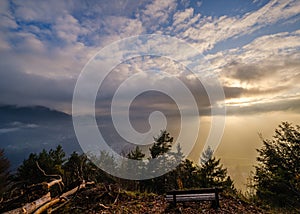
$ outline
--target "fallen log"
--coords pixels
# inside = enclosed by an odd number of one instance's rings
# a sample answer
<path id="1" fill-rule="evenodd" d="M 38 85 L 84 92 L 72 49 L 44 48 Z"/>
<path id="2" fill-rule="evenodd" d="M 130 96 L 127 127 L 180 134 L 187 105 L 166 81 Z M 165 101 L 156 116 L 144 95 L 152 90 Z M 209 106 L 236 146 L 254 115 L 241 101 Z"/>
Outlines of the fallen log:
<path id="1" fill-rule="evenodd" d="M 52 207 L 56 204 L 67 200 L 67 196 L 68 197 L 74 194 L 81 189 L 86 187 L 86 185 L 91 185 L 95 183 L 93 182 L 85 182 L 83 183 L 77 187 L 74 188 L 64 193 L 58 198 L 52 199 L 50 202 L 46 203 L 39 208 L 33 213 L 36 214 L 40 214 L 44 212 L 48 209 Z"/>
<path id="2" fill-rule="evenodd" d="M 3 214 L 31 214 L 29 213 L 39 214 L 44 212 L 56 204 L 63 201 L 66 201 L 68 197 L 74 194 L 79 190 L 86 187 L 86 185 L 91 185 L 95 183 L 93 182 L 83 182 L 82 184 L 64 193 L 58 197 L 56 198 L 51 198 L 51 196 L 50 192 L 38 199 L 32 202 L 27 203 L 23 206 L 19 208 L 9 211 L 8 211 Z M 59 179 L 57 182 L 51 182 L 49 186 L 53 186 L 54 183 L 60 183 Z"/>
<path id="3" fill-rule="evenodd" d="M 60 202 L 66 200 L 62 198 L 55 198 L 57 199 L 53 199 L 49 202 L 43 205 L 34 212 L 34 214 L 40 214 L 44 212 L 56 204 Z"/>
<path id="4" fill-rule="evenodd" d="M 27 203 L 23 206 L 19 208 L 9 211 L 8 211 L 3 214 L 13 214 L 32 213 L 38 208 L 44 204 L 50 201 L 51 201 L 51 197 L 50 192 L 40 198 L 32 202 Z"/>

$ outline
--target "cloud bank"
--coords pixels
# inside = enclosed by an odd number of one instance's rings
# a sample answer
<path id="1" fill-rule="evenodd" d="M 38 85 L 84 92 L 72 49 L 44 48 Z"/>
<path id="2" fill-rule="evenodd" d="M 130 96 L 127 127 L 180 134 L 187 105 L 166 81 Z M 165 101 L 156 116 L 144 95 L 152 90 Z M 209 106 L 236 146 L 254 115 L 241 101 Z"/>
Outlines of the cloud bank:
<path id="1" fill-rule="evenodd" d="M 299 83 L 300 39 L 299 22 L 300 2 L 296 0 L 284 1 L 285 0 L 272 1 L 262 4 L 255 1 L 250 4 L 252 8 L 238 14 L 226 14 L 208 15 L 200 9 L 205 7 L 206 2 L 196 5 L 191 1 L 139 1 L 135 2 L 123 1 L 98 2 L 94 1 L 80 1 L 76 2 L 58 1 L 54 3 L 30 1 L 1 1 L 0 12 L 1 19 L 0 26 L 0 77 L 0 99 L 2 104 L 19 104 L 24 105 L 43 104 L 70 112 L 70 104 L 75 83 L 78 76 L 88 60 L 102 48 L 114 41 L 136 35 L 153 33 L 173 36 L 189 43 L 205 56 L 210 63 L 209 69 L 217 73 L 224 87 L 229 114 L 251 114 L 256 111 L 299 111 Z M 116 88 L 118 80 L 124 79 L 129 72 L 136 72 L 153 68 L 157 63 L 165 70 L 169 72 L 175 68 L 174 63 L 164 59 L 145 59 L 122 63 L 111 76 L 107 78 L 106 94 L 108 98 L 112 87 Z M 194 90 L 196 83 L 183 72 L 180 78 L 193 90 L 201 111 L 205 114 L 210 111 L 205 92 L 203 89 Z"/>

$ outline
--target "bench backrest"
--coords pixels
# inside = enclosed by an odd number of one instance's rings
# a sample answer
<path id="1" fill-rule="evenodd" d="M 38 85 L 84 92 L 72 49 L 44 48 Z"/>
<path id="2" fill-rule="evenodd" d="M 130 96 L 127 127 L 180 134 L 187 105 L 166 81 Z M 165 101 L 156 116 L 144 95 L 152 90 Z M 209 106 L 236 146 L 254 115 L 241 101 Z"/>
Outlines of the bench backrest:
<path id="1" fill-rule="evenodd" d="M 174 195 L 189 194 L 193 194 L 210 193 L 217 193 L 222 192 L 222 188 L 204 188 L 200 189 L 186 190 L 175 190 L 167 192 L 167 195 Z"/>

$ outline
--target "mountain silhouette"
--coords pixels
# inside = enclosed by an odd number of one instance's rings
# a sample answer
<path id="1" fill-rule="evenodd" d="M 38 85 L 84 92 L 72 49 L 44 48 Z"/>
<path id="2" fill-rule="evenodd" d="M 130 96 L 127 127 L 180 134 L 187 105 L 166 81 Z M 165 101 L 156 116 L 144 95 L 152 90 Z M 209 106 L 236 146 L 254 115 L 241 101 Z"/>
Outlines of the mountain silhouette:
<path id="1" fill-rule="evenodd" d="M 68 154 L 72 153 L 73 151 L 82 152 L 78 142 L 76 138 L 72 123 L 72 118 L 69 114 L 42 106 L 27 106 L 3 105 L 0 108 L 0 148 L 4 149 L 6 155 L 10 161 L 12 170 L 16 169 L 29 154 L 34 152 L 39 153 L 44 149 L 48 150 L 53 149 L 58 145 L 62 145 L 65 152 Z"/>
<path id="2" fill-rule="evenodd" d="M 55 110 L 42 106 L 28 106 L 24 107 L 15 105 L 2 105 L 4 106 L 0 106 L 0 125 L 6 124 L 11 122 L 16 121 L 23 123 L 41 123 L 53 121 L 66 120 L 71 120 L 71 115 L 69 115 L 63 112 Z"/>

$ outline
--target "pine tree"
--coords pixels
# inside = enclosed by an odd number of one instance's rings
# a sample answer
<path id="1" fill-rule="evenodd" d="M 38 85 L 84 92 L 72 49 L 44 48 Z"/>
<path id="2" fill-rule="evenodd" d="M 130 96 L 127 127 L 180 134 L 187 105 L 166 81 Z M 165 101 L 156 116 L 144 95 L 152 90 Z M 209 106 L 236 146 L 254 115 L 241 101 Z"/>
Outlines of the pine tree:
<path id="1" fill-rule="evenodd" d="M 257 150 L 259 154 L 257 158 L 258 163 L 254 178 L 256 183 L 257 197 L 263 201 L 274 206 L 280 206 L 300 207 L 300 126 L 293 126 L 289 123 L 283 122 L 275 132 L 272 140 L 264 139 L 262 137 L 263 144 L 262 148 Z"/>
<path id="2" fill-rule="evenodd" d="M 67 161 L 63 166 L 64 174 L 64 182 L 66 186 L 72 186 L 77 185 L 83 181 L 83 180 L 88 181 L 96 181 L 97 175 L 99 173 L 100 169 L 93 164 L 87 157 L 85 154 L 79 154 L 75 152 L 73 152 L 70 156 Z"/>
<path id="3" fill-rule="evenodd" d="M 157 158 L 157 157 L 166 153 L 171 149 L 173 141 L 173 137 L 170 137 L 170 134 L 165 130 L 160 132 L 162 133 L 156 138 L 154 138 L 155 141 L 151 148 L 148 150 L 150 150 L 151 158 Z"/>
<path id="4" fill-rule="evenodd" d="M 100 151 L 100 156 L 88 155 L 89 159 L 98 167 L 98 170 L 96 172 L 96 179 L 98 182 L 111 183 L 115 183 L 115 177 L 114 177 L 109 173 L 101 169 L 109 169 L 111 173 L 115 173 L 117 169 L 118 170 L 119 170 L 115 159 L 114 156 L 105 151 Z"/>
<path id="5" fill-rule="evenodd" d="M 140 146 L 136 146 L 135 150 L 131 151 L 127 156 L 127 158 L 135 160 L 142 160 L 145 156 L 145 155 L 139 147 Z"/>
<path id="6" fill-rule="evenodd" d="M 200 159 L 201 163 L 201 164 L 205 164 L 207 161 L 213 157 L 213 151 L 209 145 L 206 150 L 205 149 L 204 154 L 203 152 Z"/>
<path id="7" fill-rule="evenodd" d="M 160 174 L 164 173 L 167 171 L 169 171 L 168 168 L 171 169 L 174 167 L 174 159 L 172 162 L 172 157 L 170 157 L 171 154 L 174 158 L 174 154 L 170 153 L 168 156 L 167 154 L 171 149 L 173 141 L 173 137 L 171 137 L 169 133 L 166 130 L 162 131 L 158 137 L 154 138 L 154 142 L 150 149 L 149 148 L 151 157 L 149 158 L 149 162 L 147 166 L 147 170 Z M 168 181 L 169 174 L 164 174 L 164 175 L 145 181 L 144 183 L 146 187 L 144 188 L 149 191 L 158 192 L 156 193 L 161 193 L 165 192 L 168 187 L 170 183 L 175 183 Z M 176 162 L 175 165 L 176 167 Z"/>
<path id="8" fill-rule="evenodd" d="M 191 188 L 195 188 L 199 187 L 199 178 L 197 175 L 198 166 L 194 164 L 191 160 L 186 159 L 176 168 L 175 173 L 176 171 L 176 179 L 177 185 L 176 189 L 183 189 L 183 188 L 187 189 Z"/>
<path id="9" fill-rule="evenodd" d="M 227 169 L 222 167 L 224 166 L 221 164 L 220 163 L 220 159 L 216 159 L 213 155 L 213 151 L 209 146 L 205 152 L 204 152 L 202 156 L 201 161 L 202 162 L 198 173 L 199 173 L 200 185 L 202 187 L 222 187 L 234 190 L 233 183 L 233 182 L 229 176 L 227 176 Z"/>
<path id="10" fill-rule="evenodd" d="M 40 167 L 46 174 L 51 175 L 63 175 L 63 171 L 62 167 L 65 161 L 65 154 L 61 146 L 56 146 L 58 147 L 54 150 L 51 149 L 48 153 L 46 150 L 41 150 L 43 151 L 38 154 L 32 153 L 30 154 L 28 159 L 24 160 L 22 164 L 17 170 L 17 174 L 16 179 L 28 184 L 39 183 L 45 181 L 45 177 L 44 173 L 38 168 Z"/>
<path id="11" fill-rule="evenodd" d="M 0 197 L 1 197 L 5 190 L 6 185 L 8 184 L 9 176 L 9 171 L 10 164 L 7 158 L 5 157 L 4 150 L 0 149 Z"/>

